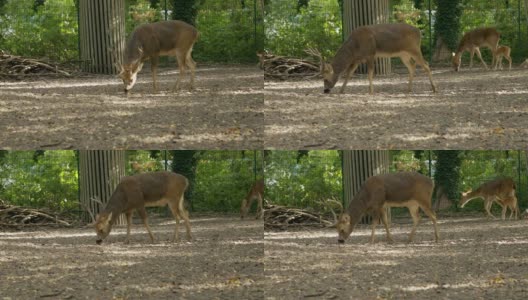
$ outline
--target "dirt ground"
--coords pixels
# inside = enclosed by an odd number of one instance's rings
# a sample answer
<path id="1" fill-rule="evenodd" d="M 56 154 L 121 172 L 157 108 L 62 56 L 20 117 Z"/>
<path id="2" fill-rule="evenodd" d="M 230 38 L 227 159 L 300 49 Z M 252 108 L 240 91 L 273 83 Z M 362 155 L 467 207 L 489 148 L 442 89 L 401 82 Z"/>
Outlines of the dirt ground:
<path id="1" fill-rule="evenodd" d="M 483 69 L 463 70 L 457 73 L 447 68 L 433 70 L 433 77 L 439 88 L 439 93 L 433 94 L 427 77 L 419 67 L 414 83 L 414 93 L 407 93 L 408 72 L 398 69 L 396 74 L 375 77 L 373 83 L 375 95 L 368 95 L 368 78 L 356 75 L 350 80 L 344 94 L 338 94 L 343 81 L 338 82 L 331 94 L 323 94 L 323 81 L 319 78 L 294 81 L 266 81 L 264 98 L 265 142 L 266 149 L 429 149 L 513 149 L 524 148 L 528 140 L 528 69 L 514 69 L 510 71 L 487 71 Z"/>
<path id="2" fill-rule="evenodd" d="M 139 219 L 132 228 L 131 243 L 127 245 L 123 243 L 127 227 L 115 228 L 101 246 L 95 244 L 95 233 L 92 228 L 74 229 L 46 229 L 4 232 L 0 230 L 0 294 L 3 299 L 199 299 L 263 299 L 263 224 L 261 220 L 250 219 L 242 221 L 237 217 L 214 216 L 190 216 L 194 242 L 185 242 L 182 225 L 180 229 L 181 243 L 172 243 L 168 241 L 174 229 L 174 221 L 167 219 L 154 219 L 149 222 L 158 241 L 152 245 Z"/>
<path id="3" fill-rule="evenodd" d="M 479 217 L 439 218 L 440 242 L 434 243 L 432 224 L 426 217 L 422 219 L 414 243 L 408 245 L 407 240 L 412 224 L 410 219 L 393 220 L 392 231 L 395 243 L 389 245 L 385 240 L 385 230 L 378 226 L 376 244 L 369 244 L 370 228 L 365 225 L 355 230 L 344 245 L 338 245 L 335 228 L 330 229 L 276 232 L 265 232 L 265 285 L 275 287 L 264 291 L 266 299 L 300 299 L 304 298 L 321 299 L 528 299 L 528 220 L 511 221 L 489 220 Z"/>
<path id="4" fill-rule="evenodd" d="M 145 66 L 138 78 L 138 82 L 127 97 L 123 91 L 123 83 L 116 76 L 94 75 L 68 79 L 43 78 L 30 80 L 0 82 L 0 139 L 4 149 L 128 149 L 263 149 L 263 75 L 256 65 L 238 66 L 198 66 L 194 91 L 188 92 L 189 77 L 183 80 L 181 92 L 171 92 L 178 73 L 176 68 L 160 68 L 158 79 L 160 85 L 158 93 L 153 93 L 150 66 Z"/>

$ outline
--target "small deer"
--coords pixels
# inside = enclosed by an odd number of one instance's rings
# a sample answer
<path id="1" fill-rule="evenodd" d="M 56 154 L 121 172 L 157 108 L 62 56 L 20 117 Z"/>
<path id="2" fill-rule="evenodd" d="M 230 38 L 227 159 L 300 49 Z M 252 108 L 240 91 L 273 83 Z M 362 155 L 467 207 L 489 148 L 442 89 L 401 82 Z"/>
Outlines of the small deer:
<path id="1" fill-rule="evenodd" d="M 260 179 L 255 182 L 250 190 L 246 196 L 242 201 L 240 211 L 241 219 L 244 219 L 247 215 L 250 208 L 254 200 L 257 199 L 258 203 L 256 219 L 263 218 L 263 206 L 264 184 L 264 180 Z"/>
<path id="2" fill-rule="evenodd" d="M 157 68 L 160 56 L 175 56 L 179 68 L 179 72 L 177 80 L 173 89 L 177 91 L 180 87 L 181 78 L 185 75 L 185 70 L 189 68 L 191 73 L 190 84 L 190 90 L 194 88 L 195 69 L 196 65 L 191 56 L 193 46 L 200 35 L 196 28 L 182 21 L 170 20 L 147 24 L 140 25 L 133 31 L 127 43 L 124 58 L 124 64 L 117 66 L 120 71 L 119 75 L 125 86 L 124 90 L 126 94 L 135 85 L 137 78 L 137 74 L 141 71 L 144 61 L 150 59 L 154 91 L 158 91 L 157 78 Z"/>
<path id="3" fill-rule="evenodd" d="M 344 82 L 339 93 L 343 93 L 347 84 L 350 74 L 354 73 L 360 63 L 366 62 L 368 68 L 369 90 L 370 94 L 374 93 L 372 83 L 374 72 L 374 62 L 376 57 L 399 57 L 408 69 L 409 73 L 409 78 L 408 91 L 412 92 L 412 85 L 417 63 L 427 72 L 433 92 L 436 92 L 437 88 L 433 81 L 431 71 L 421 52 L 421 33 L 418 29 L 410 25 L 398 23 L 399 24 L 384 24 L 365 26 L 359 27 L 350 33 L 348 38 L 337 51 L 330 65 L 324 61 L 319 51 L 314 49 L 307 49 L 306 52 L 319 58 L 320 62 L 320 71 L 324 80 L 324 93 L 330 93 L 331 89 L 335 86 L 340 76 L 344 73 Z"/>
<path id="4" fill-rule="evenodd" d="M 522 63 L 521 63 L 520 67 L 527 68 L 528 68 L 528 59 L 524 59 L 526 60 Z"/>
<path id="5" fill-rule="evenodd" d="M 488 218 L 496 219 L 495 217 L 490 211 L 491 207 L 494 202 L 500 205 L 502 209 L 502 220 L 505 220 L 505 216 L 508 208 L 510 209 L 510 220 L 515 213 L 515 218 L 518 218 L 519 210 L 515 193 L 515 183 L 512 178 L 500 178 L 488 181 L 482 184 L 475 190 L 470 190 L 462 194 L 459 204 L 462 209 L 470 201 L 477 198 L 484 198 L 484 207 Z"/>
<path id="6" fill-rule="evenodd" d="M 507 46 L 500 46 L 496 49 L 495 56 L 495 64 L 494 69 L 500 68 L 501 71 L 503 69 L 502 62 L 503 56 L 509 63 L 509 70 L 511 70 L 512 64 L 512 60 L 510 55 L 511 53 L 511 48 Z"/>
<path id="7" fill-rule="evenodd" d="M 360 190 L 350 202 L 347 210 L 341 213 L 336 224 L 338 235 L 338 242 L 343 244 L 350 235 L 356 224 L 360 221 L 362 216 L 368 212 L 372 215 L 372 230 L 370 242 L 374 244 L 375 238 L 375 229 L 379 222 L 380 216 L 385 228 L 388 242 L 394 242 L 390 233 L 386 209 L 388 207 L 407 207 L 413 220 L 413 228 L 409 237 L 409 242 L 413 241 L 414 235 L 421 218 L 419 214 L 420 207 L 432 221 L 434 229 L 435 243 L 439 238 L 436 221 L 436 216 L 431 207 L 431 198 L 434 187 L 434 182 L 429 178 L 416 172 L 401 172 L 399 173 L 383 174 L 370 177 L 364 183 Z"/>
<path id="8" fill-rule="evenodd" d="M 184 194 L 188 186 L 188 180 L 183 176 L 175 173 L 162 171 L 149 173 L 139 174 L 123 178 L 116 188 L 105 208 L 100 214 L 98 214 L 94 223 L 97 236 L 97 244 L 101 244 L 104 239 L 109 235 L 113 225 L 116 221 L 121 213 L 125 213 L 127 221 L 127 230 L 126 243 L 129 243 L 130 231 L 133 211 L 136 210 L 140 216 L 148 232 L 151 242 L 154 242 L 154 238 L 147 221 L 147 217 L 146 206 L 163 206 L 168 205 L 176 221 L 175 229 L 173 237 L 173 241 L 179 240 L 179 219 L 182 218 L 185 223 L 187 234 L 187 239 L 192 240 L 191 230 L 188 213 L 184 207 Z"/>
<path id="9" fill-rule="evenodd" d="M 494 28 L 488 28 L 478 28 L 468 32 L 464 34 L 460 42 L 456 53 L 452 53 L 452 63 L 455 71 L 459 71 L 461 64 L 461 58 L 462 54 L 466 51 L 470 51 L 470 63 L 469 67 L 471 70 L 473 63 L 473 57 L 475 53 L 476 53 L 486 70 L 488 67 L 482 58 L 480 51 L 480 47 L 486 47 L 490 49 L 492 53 L 493 57 L 492 62 L 492 66 L 495 66 L 496 57 L 495 53 L 500 39 L 500 33 Z"/>

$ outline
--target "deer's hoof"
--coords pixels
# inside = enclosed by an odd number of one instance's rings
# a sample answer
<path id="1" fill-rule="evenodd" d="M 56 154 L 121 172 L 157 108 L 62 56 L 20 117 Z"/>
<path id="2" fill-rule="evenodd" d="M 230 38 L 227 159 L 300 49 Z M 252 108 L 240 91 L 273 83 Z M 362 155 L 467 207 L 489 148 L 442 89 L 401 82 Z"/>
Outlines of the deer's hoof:
<path id="1" fill-rule="evenodd" d="M 330 89 L 324 89 L 324 94 L 329 94 L 330 93 Z"/>
<path id="2" fill-rule="evenodd" d="M 345 240 L 343 239 L 338 239 L 338 243 L 340 244 L 344 244 L 345 242 Z"/>
<path id="3" fill-rule="evenodd" d="M 96 239 L 96 244 L 99 245 L 101 245 L 103 240 L 102 239 L 98 239 L 97 241 Z"/>

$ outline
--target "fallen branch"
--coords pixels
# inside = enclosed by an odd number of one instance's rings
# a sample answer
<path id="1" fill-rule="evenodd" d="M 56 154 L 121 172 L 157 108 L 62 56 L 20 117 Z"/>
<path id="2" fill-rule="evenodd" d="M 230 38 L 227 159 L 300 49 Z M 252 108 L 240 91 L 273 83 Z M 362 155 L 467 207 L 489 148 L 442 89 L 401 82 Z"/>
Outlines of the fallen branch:
<path id="1" fill-rule="evenodd" d="M 21 57 L 0 52 L 0 78 L 4 77 L 8 78 L 19 79 L 26 77 L 45 76 L 51 76 L 70 77 L 71 73 L 64 70 L 57 65 L 35 59 Z"/>
<path id="2" fill-rule="evenodd" d="M 326 214 L 322 214 L 305 209 L 293 208 L 276 205 L 268 205 L 265 207 L 264 220 L 264 228 L 284 230 L 291 227 L 302 227 L 306 226 L 317 227 L 331 227 L 335 225 L 335 222 L 329 221 Z"/>
<path id="3" fill-rule="evenodd" d="M 314 77 L 319 75 L 319 67 L 316 63 L 302 59 L 282 56 L 277 56 L 270 54 L 262 55 L 261 66 L 264 70 L 264 75 L 266 79 L 274 79 L 285 80 L 289 78 L 299 78 Z"/>
<path id="4" fill-rule="evenodd" d="M 5 204 L 4 202 L 0 201 L 0 227 L 9 227 L 16 228 L 30 226 L 61 226 L 68 227 L 72 226 L 69 222 L 65 221 L 56 214 L 43 210 L 28 208 Z"/>

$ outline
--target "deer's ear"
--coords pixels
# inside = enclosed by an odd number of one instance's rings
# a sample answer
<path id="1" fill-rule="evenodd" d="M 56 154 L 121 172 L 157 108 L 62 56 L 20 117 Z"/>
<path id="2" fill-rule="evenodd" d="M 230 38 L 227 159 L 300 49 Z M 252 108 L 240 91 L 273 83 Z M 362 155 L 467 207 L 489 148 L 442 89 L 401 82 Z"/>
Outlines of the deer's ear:
<path id="1" fill-rule="evenodd" d="M 111 212 L 110 211 L 109 216 L 108 214 L 106 221 L 107 219 L 107 223 L 108 222 L 111 220 L 112 216 L 113 213 Z"/>
<path id="2" fill-rule="evenodd" d="M 137 48 L 139 49 L 138 50 L 140 54 L 143 54 L 143 50 L 141 46 Z"/>
<path id="3" fill-rule="evenodd" d="M 452 57 L 455 57 L 455 53 L 453 51 L 452 53 Z"/>

